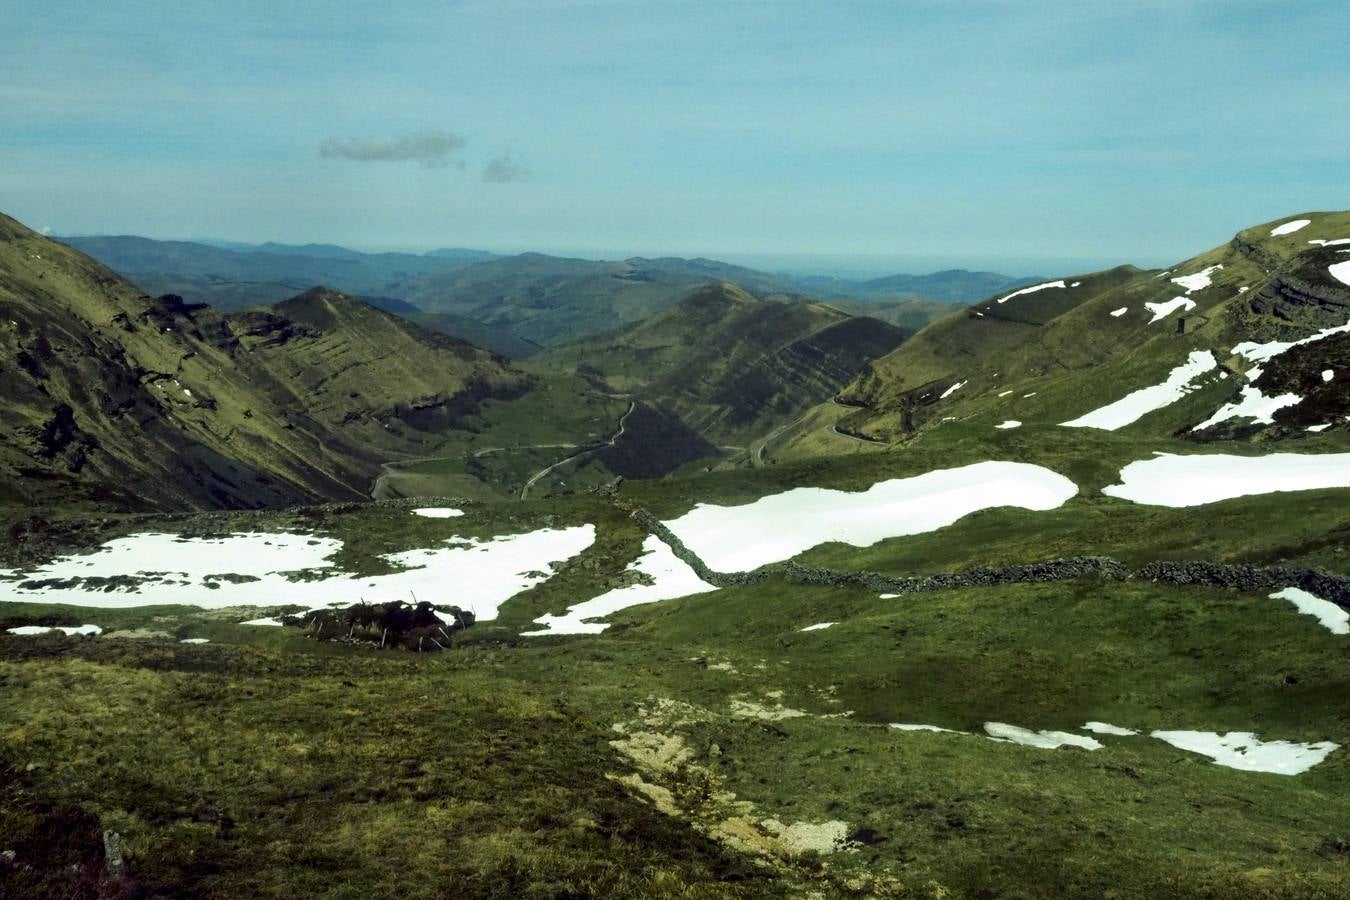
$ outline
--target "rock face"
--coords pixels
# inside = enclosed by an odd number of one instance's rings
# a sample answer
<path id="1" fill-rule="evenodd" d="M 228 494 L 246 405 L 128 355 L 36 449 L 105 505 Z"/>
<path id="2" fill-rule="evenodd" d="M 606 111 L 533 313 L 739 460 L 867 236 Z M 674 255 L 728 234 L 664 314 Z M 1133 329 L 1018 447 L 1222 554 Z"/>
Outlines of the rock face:
<path id="1" fill-rule="evenodd" d="M 306 629 L 310 636 L 318 640 L 361 643 L 418 652 L 442 652 L 453 647 L 453 634 L 473 626 L 475 619 L 474 613 L 452 606 L 437 607 L 427 602 L 412 604 L 394 601 L 382 604 L 360 604 L 337 610 L 320 610 L 283 618 L 283 624 Z"/>

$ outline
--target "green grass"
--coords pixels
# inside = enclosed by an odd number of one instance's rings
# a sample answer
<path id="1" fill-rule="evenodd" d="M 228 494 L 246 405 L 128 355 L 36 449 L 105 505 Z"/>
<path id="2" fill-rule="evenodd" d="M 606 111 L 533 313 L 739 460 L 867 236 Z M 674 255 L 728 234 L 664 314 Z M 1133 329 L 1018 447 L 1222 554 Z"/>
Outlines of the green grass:
<path id="1" fill-rule="evenodd" d="M 518 638 L 532 620 L 605 591 L 638 553 L 645 534 L 603 496 L 582 493 L 521 502 L 466 503 L 464 518 L 429 521 L 387 504 L 275 514 L 219 513 L 161 519 L 118 518 L 61 533 L 72 544 L 162 525 L 195 534 L 264 527 L 302 529 L 343 539 L 342 568 L 381 572 L 380 555 L 445 540 L 591 522 L 596 544 L 432 658 L 314 643 L 293 630 L 236 625 L 265 611 L 157 607 L 103 611 L 6 603 L 0 627 L 39 619 L 166 632 L 171 640 L 0 638 L 0 773 L 0 842 L 98 867 L 51 835 L 112 828 L 126 836 L 132 875 L 149 891 L 207 896 L 736 896 L 1047 896 L 1335 898 L 1350 890 L 1350 733 L 1348 644 L 1284 601 L 1234 592 L 1095 580 L 940 592 L 887 601 L 868 591 L 770 582 L 624 610 L 598 637 Z M 1101 495 L 1124 463 L 1182 444 L 1074 429 L 1027 429 L 992 435 L 966 425 L 895 451 L 622 485 L 621 497 L 669 518 L 699 500 L 732 504 L 806 483 L 857 491 L 879 480 L 992 458 L 1034 461 L 1073 477 L 1082 493 L 1057 511 L 985 510 L 938 531 L 857 548 L 831 543 L 803 555 L 812 564 L 910 574 L 1099 552 L 1132 563 L 1167 557 L 1316 565 L 1345 573 L 1350 520 L 1342 490 L 1256 496 L 1186 510 L 1137 506 Z M 1037 729 L 1074 730 L 1090 719 L 1138 729 L 1253 730 L 1263 739 L 1332 740 L 1344 747 L 1298 777 L 1236 771 L 1146 737 L 1101 737 L 1104 750 L 1037 750 L 966 735 L 895 732 L 887 722 L 926 723 L 971 732 L 994 720 Z M 770 840 L 768 823 L 842 822 L 869 840 L 851 852 L 790 854 Z M 676 766 L 657 767 L 633 749 L 648 740 L 681 750 Z M 771 721 L 737 713 L 757 707 L 802 713 Z M 26 884 L 0 882 L 0 892 L 32 893 Z M 822 620 L 840 623 L 821 632 L 798 630 Z M 182 637 L 210 637 L 209 645 L 177 645 Z M 649 797 L 678 808 L 666 816 Z"/>

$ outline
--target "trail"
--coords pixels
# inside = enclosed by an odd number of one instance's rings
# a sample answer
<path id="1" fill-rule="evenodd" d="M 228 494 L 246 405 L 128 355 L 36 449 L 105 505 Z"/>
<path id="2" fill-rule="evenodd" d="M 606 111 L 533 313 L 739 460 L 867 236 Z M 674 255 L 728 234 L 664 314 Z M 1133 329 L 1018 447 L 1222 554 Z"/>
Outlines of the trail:
<path id="1" fill-rule="evenodd" d="M 544 468 L 531 477 L 522 488 L 520 496 L 521 501 L 527 499 L 529 490 L 542 478 L 561 465 L 606 446 L 613 447 L 625 433 L 627 419 L 636 408 L 636 401 L 630 400 L 630 407 L 620 418 L 618 424 L 618 430 L 604 443 L 586 446 Z"/>
<path id="2" fill-rule="evenodd" d="M 457 454 L 448 456 L 421 457 L 389 462 L 381 464 L 382 471 L 372 485 L 370 496 L 373 500 L 388 499 L 381 496 L 387 479 L 391 473 L 398 469 L 420 463 L 457 460 L 468 454 Z M 554 444 L 524 445 L 505 447 L 493 447 L 477 449 L 471 455 L 476 458 L 492 453 L 510 451 L 545 449 L 574 448 L 579 445 L 568 443 L 556 443 Z"/>

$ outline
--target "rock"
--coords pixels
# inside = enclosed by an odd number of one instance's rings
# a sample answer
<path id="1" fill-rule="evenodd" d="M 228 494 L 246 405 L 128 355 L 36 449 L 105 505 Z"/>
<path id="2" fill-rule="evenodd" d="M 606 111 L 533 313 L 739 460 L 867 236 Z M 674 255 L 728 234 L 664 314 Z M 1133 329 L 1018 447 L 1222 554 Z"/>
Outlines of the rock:
<path id="1" fill-rule="evenodd" d="M 125 874 L 125 863 L 123 842 L 120 834 L 111 830 L 104 830 L 103 839 L 105 862 L 109 876 L 113 878 L 122 878 Z"/>

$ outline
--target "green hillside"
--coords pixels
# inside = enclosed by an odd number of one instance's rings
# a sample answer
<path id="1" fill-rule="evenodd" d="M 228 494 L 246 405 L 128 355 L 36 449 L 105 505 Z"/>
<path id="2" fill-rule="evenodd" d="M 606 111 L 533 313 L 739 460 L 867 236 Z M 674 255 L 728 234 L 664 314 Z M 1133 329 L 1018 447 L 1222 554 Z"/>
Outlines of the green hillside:
<path id="1" fill-rule="evenodd" d="M 638 394 L 666 405 L 697 430 L 723 443 L 739 443 L 778 427 L 812 405 L 827 399 L 870 359 L 890 351 L 908 336 L 908 332 L 874 319 L 853 317 L 825 304 L 762 301 L 733 285 L 725 283 L 697 289 L 679 304 L 638 323 L 601 336 L 551 349 L 532 360 L 532 366 L 582 373 L 619 392 Z"/>
<path id="2" fill-rule="evenodd" d="M 472 413 L 483 398 L 517 396 L 527 388 L 527 378 L 484 350 L 422 329 L 333 291 L 314 291 L 273 308 L 228 318 L 208 307 L 172 297 L 152 299 L 91 259 L 0 217 L 0 344 L 4 425 L 0 447 L 7 502 L 70 504 L 96 500 L 152 507 L 273 506 L 305 500 L 363 497 L 382 460 L 434 445 L 454 419 Z"/>
<path id="3" fill-rule="evenodd" d="M 1064 423 L 1118 400 L 1134 390 L 1161 383 L 1195 351 L 1213 353 L 1215 377 L 1189 386 L 1185 397 L 1125 427 L 1204 438 L 1213 436 L 1190 430 L 1223 405 L 1237 400 L 1254 364 L 1232 350 L 1243 342 L 1294 341 L 1350 322 L 1350 288 L 1331 276 L 1328 268 L 1341 258 L 1337 247 L 1320 244 L 1347 232 L 1350 213 L 1308 213 L 1309 225 L 1290 235 L 1271 235 L 1278 221 L 1243 230 L 1228 243 L 1161 272 L 1141 272 L 1127 267 L 1089 275 L 1065 276 L 1063 284 L 999 301 L 996 296 L 930 326 L 887 357 L 874 361 L 841 395 L 860 409 L 847 417 L 846 428 L 882 440 L 903 439 L 950 421 L 987 427 L 1004 420 Z M 1349 378 L 1323 382 L 1321 371 L 1337 367 L 1344 338 L 1293 350 L 1252 385 L 1271 397 L 1289 392 L 1307 400 L 1274 413 L 1273 424 L 1230 420 L 1219 429 L 1254 436 L 1296 435 L 1310 424 L 1345 429 L 1342 411 L 1350 412 Z M 801 452 L 819 453 L 830 443 L 821 430 L 799 440 Z M 1172 280 L 1205 274 L 1192 290 Z"/>

